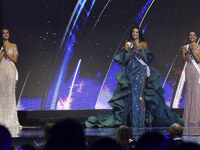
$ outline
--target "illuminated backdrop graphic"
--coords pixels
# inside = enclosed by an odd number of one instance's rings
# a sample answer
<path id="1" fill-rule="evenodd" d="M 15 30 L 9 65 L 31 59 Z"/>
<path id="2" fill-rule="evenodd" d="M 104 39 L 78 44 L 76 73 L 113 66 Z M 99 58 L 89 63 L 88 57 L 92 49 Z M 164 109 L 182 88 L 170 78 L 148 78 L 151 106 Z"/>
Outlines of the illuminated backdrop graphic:
<path id="1" fill-rule="evenodd" d="M 128 0 L 124 1 L 116 0 L 76 0 L 78 1 L 61 0 L 21 1 L 3 0 L 3 25 L 11 29 L 11 40 L 17 44 L 19 49 L 19 59 L 17 66 L 19 73 L 19 80 L 16 91 L 17 99 L 22 91 L 22 96 L 20 100 L 19 110 L 42 110 L 85 109 L 110 109 L 107 102 L 111 97 L 117 83 L 114 75 L 122 69 L 113 61 L 114 55 L 123 50 L 123 45 L 130 37 L 130 27 L 141 24 L 141 28 L 144 34 L 145 39 L 148 43 L 149 48 L 154 54 L 157 60 L 151 65 L 158 70 L 159 70 L 164 80 L 171 64 L 179 48 L 187 37 L 188 30 L 195 28 L 199 33 L 199 28 L 200 23 L 198 9 L 199 0 L 194 0 L 192 4 L 186 0 L 167 1 L 161 0 Z M 168 79 L 165 85 L 165 98 L 168 105 L 171 103 L 183 65 L 180 55 L 173 66 Z M 184 107 L 184 99 L 180 106 Z M 25 82 L 24 91 L 21 90 Z M 28 79 L 25 84 L 26 76 Z M 27 75 L 30 70 L 30 76 Z"/>

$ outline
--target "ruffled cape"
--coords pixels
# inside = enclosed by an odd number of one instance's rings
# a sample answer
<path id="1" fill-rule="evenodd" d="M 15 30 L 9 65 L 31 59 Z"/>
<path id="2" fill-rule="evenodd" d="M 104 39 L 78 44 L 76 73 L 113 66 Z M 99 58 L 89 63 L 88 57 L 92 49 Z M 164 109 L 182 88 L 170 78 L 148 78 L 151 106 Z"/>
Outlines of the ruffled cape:
<path id="1" fill-rule="evenodd" d="M 108 103 L 112 108 L 111 112 L 109 114 L 105 115 L 101 115 L 96 117 L 94 116 L 89 117 L 87 121 L 85 121 L 85 125 L 89 128 L 94 127 L 109 127 L 118 126 L 123 124 L 127 124 L 127 110 L 126 101 L 130 101 L 131 99 L 131 92 L 130 83 L 126 76 L 125 69 L 127 64 L 126 60 L 131 50 L 129 49 L 128 49 L 115 56 L 115 61 L 118 65 L 122 65 L 124 67 L 123 68 L 120 72 L 116 74 L 116 77 L 118 84 L 116 88 L 113 93 L 113 97 L 108 101 Z M 184 124 L 183 120 L 179 117 L 179 115 L 171 111 L 171 109 L 166 105 L 165 100 L 163 96 L 164 92 L 164 90 L 161 86 L 161 80 L 160 73 L 156 70 L 150 67 L 150 71 L 151 75 L 147 78 L 145 89 L 146 112 L 145 117 L 145 126 L 169 126 L 173 124 L 174 123 L 179 123 L 183 125 Z M 142 53 L 144 57 L 145 61 L 148 65 L 154 61 L 154 56 L 148 49 L 144 48 L 139 49 Z M 127 106 L 130 107 L 132 106 Z"/>

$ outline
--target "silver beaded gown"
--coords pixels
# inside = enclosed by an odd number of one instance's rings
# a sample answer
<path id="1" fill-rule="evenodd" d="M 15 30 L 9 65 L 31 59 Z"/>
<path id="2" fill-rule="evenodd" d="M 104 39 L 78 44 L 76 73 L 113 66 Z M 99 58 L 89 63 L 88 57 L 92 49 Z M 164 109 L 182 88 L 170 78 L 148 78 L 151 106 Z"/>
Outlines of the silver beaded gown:
<path id="1" fill-rule="evenodd" d="M 0 63 L 0 124 L 1 124 L 7 127 L 10 132 L 12 136 L 17 136 L 18 133 L 21 127 L 18 120 L 17 113 L 16 98 L 15 94 L 16 82 L 18 79 L 18 73 L 14 63 L 5 55 L 1 58 Z M 9 48 L 8 52 L 10 55 L 14 55 L 14 51 L 18 56 L 18 52 L 17 51 L 14 47 L 10 49 Z"/>
<path id="2" fill-rule="evenodd" d="M 187 64 L 185 72 L 186 74 L 186 100 L 184 110 L 184 114 L 183 116 L 185 123 L 184 125 L 187 127 L 196 126 L 200 126 L 200 84 L 198 83 L 200 78 L 200 75 L 194 66 L 190 58 L 187 60 Z M 196 130 L 195 128 L 188 128 L 184 130 L 186 135 L 193 135 L 200 134 L 200 129 Z M 200 47 L 199 47 L 194 50 L 197 54 L 198 54 L 200 50 Z M 200 68 L 200 63 L 198 65 Z"/>

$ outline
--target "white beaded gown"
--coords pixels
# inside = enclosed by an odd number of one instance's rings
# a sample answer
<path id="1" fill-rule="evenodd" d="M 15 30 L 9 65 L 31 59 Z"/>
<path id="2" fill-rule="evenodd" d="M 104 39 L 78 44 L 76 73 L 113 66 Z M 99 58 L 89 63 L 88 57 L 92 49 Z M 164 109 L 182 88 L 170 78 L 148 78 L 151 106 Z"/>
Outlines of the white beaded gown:
<path id="1" fill-rule="evenodd" d="M 18 79 L 18 73 L 14 63 L 5 55 L 1 58 L 0 63 L 0 124 L 1 124 L 7 127 L 10 132 L 12 136 L 17 136 L 18 132 L 19 132 L 21 127 L 18 120 L 17 113 L 16 97 L 15 94 L 16 82 Z M 14 47 L 10 49 L 9 48 L 8 52 L 10 55 L 14 55 L 14 51 L 18 56 L 18 52 L 17 51 Z"/>

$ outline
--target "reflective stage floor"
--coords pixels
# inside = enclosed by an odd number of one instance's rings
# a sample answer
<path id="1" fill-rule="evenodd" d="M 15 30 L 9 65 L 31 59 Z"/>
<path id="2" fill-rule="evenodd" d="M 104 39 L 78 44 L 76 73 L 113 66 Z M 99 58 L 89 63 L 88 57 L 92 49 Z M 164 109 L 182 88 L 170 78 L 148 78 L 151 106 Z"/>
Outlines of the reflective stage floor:
<path id="1" fill-rule="evenodd" d="M 58 122 L 58 121 L 63 119 L 70 118 L 76 120 L 82 124 L 89 116 L 95 116 L 100 115 L 107 114 L 111 111 L 107 109 L 105 110 L 75 110 L 55 111 L 52 110 L 48 111 L 18 111 L 18 115 L 20 123 L 23 127 L 23 128 L 18 135 L 13 137 L 13 146 L 18 147 L 26 143 L 29 143 L 38 145 L 42 145 L 46 142 L 45 141 L 43 130 L 45 125 L 49 123 L 53 123 Z M 91 129 L 84 129 L 86 137 L 88 141 L 93 139 L 98 136 L 107 136 L 113 138 L 115 138 L 117 130 L 117 128 L 93 128 Z M 151 128 L 132 128 L 133 132 L 133 134 L 136 140 L 143 134 L 147 132 L 158 132 L 163 134 L 164 135 L 168 135 L 169 133 L 169 127 L 153 127 Z M 184 128 L 185 132 L 183 137 L 185 141 L 192 141 L 200 144 L 200 127 L 195 127 L 191 128 Z M 183 109 L 173 109 L 172 111 L 178 113 L 181 117 L 183 113 Z"/>
<path id="2" fill-rule="evenodd" d="M 45 143 L 44 132 L 43 134 L 43 129 L 38 127 L 34 128 L 35 127 L 24 127 L 22 131 L 21 130 L 17 137 L 13 137 L 13 146 L 18 147 L 26 143 L 30 143 L 38 145 L 42 145 Z M 86 137 L 86 139 L 87 139 L 99 136 L 107 136 L 113 138 L 115 138 L 117 130 L 117 128 L 93 128 L 91 129 L 84 129 Z M 169 133 L 169 127 L 152 127 L 150 128 L 132 128 L 133 132 L 133 134 L 136 140 L 143 134 L 147 132 L 157 132 L 162 133 L 162 134 L 167 136 Z M 200 133 L 200 127 L 194 127 L 186 128 L 185 126 L 184 131 L 186 131 L 187 135 L 184 133 L 183 139 L 186 141 L 198 143 L 200 144 L 200 134 L 196 134 L 196 133 Z M 192 131 L 190 135 L 190 130 Z M 195 134 L 193 134 L 194 132 L 195 130 Z"/>

